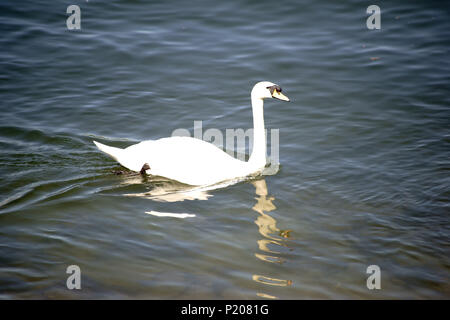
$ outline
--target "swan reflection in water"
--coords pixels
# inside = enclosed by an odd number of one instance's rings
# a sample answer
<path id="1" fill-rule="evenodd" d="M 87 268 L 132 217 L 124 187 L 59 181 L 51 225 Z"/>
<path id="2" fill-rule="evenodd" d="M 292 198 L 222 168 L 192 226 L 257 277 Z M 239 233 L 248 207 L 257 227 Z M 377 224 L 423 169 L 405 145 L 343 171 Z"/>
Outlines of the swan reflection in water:
<path id="1" fill-rule="evenodd" d="M 125 175 L 121 183 L 122 186 L 147 184 L 151 186 L 148 191 L 139 193 L 127 193 L 122 195 L 129 197 L 134 197 L 143 198 L 159 202 L 179 202 L 189 200 L 207 200 L 214 195 L 207 192 L 214 190 L 223 188 L 237 183 L 245 179 L 236 179 L 209 186 L 191 186 L 161 177 L 151 177 L 133 174 L 129 175 Z M 161 217 L 168 217 L 183 218 L 194 217 L 197 215 L 189 213 L 157 212 L 159 211 L 145 211 L 149 214 Z"/>
<path id="2" fill-rule="evenodd" d="M 144 180 L 147 182 L 151 182 L 151 189 L 145 192 L 141 193 L 136 193 L 124 194 L 124 196 L 133 197 L 145 198 L 151 200 L 161 202 L 179 202 L 187 200 L 206 200 L 212 196 L 211 194 L 207 193 L 208 189 L 198 187 L 198 188 L 190 187 L 174 181 L 166 180 L 163 178 L 151 181 L 145 177 L 138 177 L 134 179 Z"/>
<path id="3" fill-rule="evenodd" d="M 268 195 L 267 185 L 265 179 L 261 179 L 252 182 L 255 188 L 256 197 L 257 203 L 251 208 L 259 214 L 254 223 L 258 226 L 259 232 L 263 237 L 263 238 L 257 241 L 259 249 L 263 252 L 255 252 L 255 256 L 259 259 L 265 262 L 280 264 L 282 264 L 287 260 L 279 256 L 283 254 L 272 247 L 288 248 L 285 239 L 290 237 L 290 230 L 282 230 L 277 227 L 277 221 L 268 213 L 276 209 L 276 206 L 272 202 L 276 199 L 272 196 Z M 254 274 L 252 278 L 254 281 L 265 284 L 265 285 L 286 287 L 291 285 L 292 281 L 261 275 Z M 261 297 L 274 299 L 278 297 L 266 293 L 258 292 L 257 295 Z"/>
<path id="4" fill-rule="evenodd" d="M 255 188 L 256 198 L 257 202 L 252 208 L 258 215 L 255 221 L 262 239 L 257 240 L 258 247 L 260 251 L 254 254 L 254 256 L 265 263 L 283 264 L 287 259 L 282 257 L 283 253 L 277 250 L 283 250 L 283 248 L 289 248 L 286 241 L 290 236 L 290 230 L 282 230 L 278 228 L 276 219 L 269 214 L 269 213 L 277 208 L 273 202 L 276 199 L 268 193 L 267 185 L 264 177 L 250 182 Z M 150 178 L 133 174 L 122 179 L 122 185 L 151 183 L 151 189 L 145 192 L 139 193 L 129 193 L 123 195 L 129 197 L 138 197 L 160 202 L 176 202 L 188 200 L 207 200 L 214 195 L 207 192 L 235 184 L 240 181 L 230 181 L 220 184 L 204 187 L 194 187 L 182 184 L 175 181 L 159 177 Z M 288 280 L 271 277 L 267 275 L 254 274 L 251 278 L 255 281 L 269 286 L 287 287 L 292 285 L 292 280 Z M 178 218 L 186 218 L 195 217 L 195 214 L 189 213 L 177 213 L 167 212 L 147 211 L 146 213 L 157 216 L 173 217 Z M 275 299 L 276 296 L 260 292 L 255 293 L 261 297 Z"/>

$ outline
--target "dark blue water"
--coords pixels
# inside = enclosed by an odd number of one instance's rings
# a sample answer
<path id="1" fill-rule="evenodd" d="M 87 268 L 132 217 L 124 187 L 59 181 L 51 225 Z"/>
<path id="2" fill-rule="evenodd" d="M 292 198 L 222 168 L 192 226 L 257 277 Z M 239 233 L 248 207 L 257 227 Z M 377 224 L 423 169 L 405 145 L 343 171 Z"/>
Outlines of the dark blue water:
<path id="1" fill-rule="evenodd" d="M 358 1 L 286 1 L 281 4 L 270 1 L 231 1 L 213 4 L 207 1 L 70 1 L 1 2 L 0 12 L 0 298 L 28 298 L 217 298 L 249 299 L 354 298 L 449 298 L 450 109 L 449 10 L 441 1 L 377 1 L 381 9 L 381 30 L 366 29 L 366 8 L 371 4 Z M 203 121 L 203 129 L 251 128 L 250 90 L 257 81 L 268 80 L 281 85 L 292 103 L 265 102 L 266 129 L 279 129 L 279 172 L 224 188 L 180 197 L 168 191 L 176 185 L 130 173 L 94 147 L 93 139 L 121 148 L 143 140 L 169 136 L 177 128 L 193 129 L 194 121 Z M 70 291 L 66 286 L 66 267 L 77 264 L 81 269 L 82 289 Z M 81 7 L 81 30 L 68 31 L 66 8 L 73 3 Z M 369 290 L 366 285 L 368 265 L 378 265 L 381 270 L 381 290 Z M 196 214 L 184 219 L 146 214 L 151 211 Z"/>

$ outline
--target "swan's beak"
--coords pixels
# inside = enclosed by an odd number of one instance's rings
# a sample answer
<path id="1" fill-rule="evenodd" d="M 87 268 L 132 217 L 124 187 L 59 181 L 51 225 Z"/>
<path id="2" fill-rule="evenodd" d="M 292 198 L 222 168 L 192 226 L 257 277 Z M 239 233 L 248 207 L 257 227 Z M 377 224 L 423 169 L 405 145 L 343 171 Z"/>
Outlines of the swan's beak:
<path id="1" fill-rule="evenodd" d="M 280 100 L 286 101 L 290 101 L 289 98 L 280 92 L 276 90 L 274 90 L 272 94 L 272 97 Z"/>

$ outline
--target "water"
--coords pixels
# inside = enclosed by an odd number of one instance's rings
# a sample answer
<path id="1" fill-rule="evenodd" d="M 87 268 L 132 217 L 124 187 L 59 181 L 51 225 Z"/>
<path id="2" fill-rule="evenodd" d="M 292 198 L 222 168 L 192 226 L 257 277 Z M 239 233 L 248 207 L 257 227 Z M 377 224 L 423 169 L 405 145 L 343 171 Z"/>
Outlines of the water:
<path id="1" fill-rule="evenodd" d="M 450 298 L 449 276 L 450 120 L 448 37 L 450 26 L 448 8 L 436 1 L 377 1 L 381 9 L 381 30 L 366 29 L 367 5 L 357 1 L 300 2 L 230 1 L 213 5 L 209 2 L 79 1 L 48 3 L 44 1 L 1 1 L 0 103 L 0 298 L 208 298 L 258 299 L 343 298 Z M 190 194 L 184 198 L 166 191 L 177 187 L 174 183 L 144 178 L 129 172 L 94 148 L 93 139 L 116 146 L 127 146 L 142 140 L 169 136 L 177 128 L 193 129 L 194 121 L 203 120 L 203 129 L 251 128 L 250 90 L 256 81 L 267 80 L 280 84 L 292 103 L 266 101 L 265 116 L 267 129 L 280 129 L 280 167 L 278 173 L 215 190 Z M 66 29 L 66 7 L 71 4 L 81 5 L 81 32 Z M 77 264 L 81 269 L 82 290 L 66 289 L 66 267 Z M 381 270 L 381 290 L 367 290 L 367 266 L 378 265 Z M 195 214 L 184 219 L 146 214 L 152 212 Z"/>

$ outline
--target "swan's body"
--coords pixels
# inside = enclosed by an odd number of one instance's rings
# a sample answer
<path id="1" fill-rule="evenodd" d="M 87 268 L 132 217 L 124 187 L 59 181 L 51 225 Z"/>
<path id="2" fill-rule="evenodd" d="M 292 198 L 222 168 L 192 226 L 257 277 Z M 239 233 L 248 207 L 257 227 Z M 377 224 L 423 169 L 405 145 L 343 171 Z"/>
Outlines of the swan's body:
<path id="1" fill-rule="evenodd" d="M 108 146 L 94 141 L 98 148 L 109 155 L 125 167 L 133 171 L 169 178 L 190 185 L 209 185 L 228 180 L 242 178 L 252 174 L 256 174 L 264 169 L 266 162 L 266 145 L 263 110 L 263 99 L 275 97 L 281 100 L 290 101 L 281 92 L 281 87 L 269 82 L 259 82 L 254 87 L 251 94 L 252 102 L 254 129 L 254 136 L 253 151 L 248 162 L 236 159 L 212 144 L 192 137 L 171 137 L 141 142 L 123 149 Z"/>
<path id="2" fill-rule="evenodd" d="M 207 185 L 239 177 L 247 176 L 253 170 L 249 170 L 245 162 L 235 159 L 214 145 L 199 139 L 188 137 L 170 137 L 157 140 L 144 141 L 124 149 L 112 148 L 96 142 L 95 143 L 99 149 L 109 154 L 122 165 L 133 171 L 139 172 L 145 163 L 149 164 L 151 170 L 146 170 L 147 173 L 168 178 L 191 185 Z"/>

